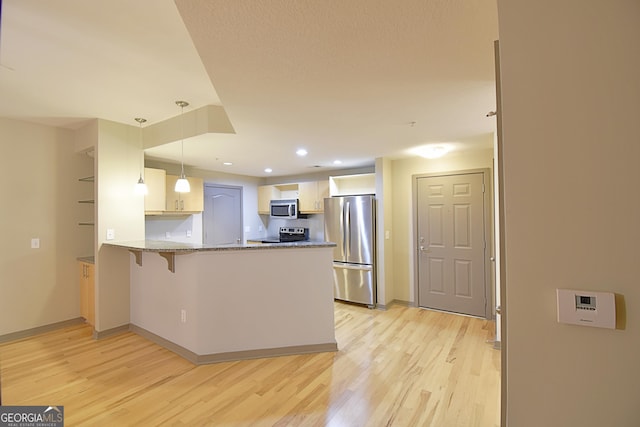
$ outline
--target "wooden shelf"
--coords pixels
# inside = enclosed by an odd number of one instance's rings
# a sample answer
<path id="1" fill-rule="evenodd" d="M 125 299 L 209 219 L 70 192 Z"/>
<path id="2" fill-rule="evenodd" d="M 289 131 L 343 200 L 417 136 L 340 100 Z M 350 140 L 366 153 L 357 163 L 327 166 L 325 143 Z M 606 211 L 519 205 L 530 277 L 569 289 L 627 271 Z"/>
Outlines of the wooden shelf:
<path id="1" fill-rule="evenodd" d="M 329 177 L 330 185 L 330 197 L 339 196 L 362 195 L 371 194 L 375 195 L 375 173 L 369 173 L 365 174 L 336 176 Z"/>

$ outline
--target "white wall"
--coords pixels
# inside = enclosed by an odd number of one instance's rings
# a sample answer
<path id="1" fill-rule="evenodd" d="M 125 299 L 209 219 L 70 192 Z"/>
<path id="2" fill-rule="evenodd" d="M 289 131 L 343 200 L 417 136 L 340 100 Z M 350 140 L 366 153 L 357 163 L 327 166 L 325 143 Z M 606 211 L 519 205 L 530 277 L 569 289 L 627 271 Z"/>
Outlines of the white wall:
<path id="1" fill-rule="evenodd" d="M 393 216 L 392 223 L 393 232 L 391 235 L 393 243 L 393 269 L 394 275 L 393 284 L 393 300 L 415 303 L 414 286 L 414 246 L 413 231 L 414 211 L 412 191 L 412 176 L 418 174 L 477 169 L 482 168 L 492 168 L 493 149 L 484 149 L 462 153 L 450 153 L 443 158 L 431 160 L 419 158 L 412 158 L 392 161 Z M 492 136 L 488 134 L 488 144 L 492 144 Z"/>
<path id="2" fill-rule="evenodd" d="M 77 179 L 91 173 L 93 159 L 75 153 L 73 135 L 71 131 L 9 119 L 0 119 L 0 196 L 4 204 L 0 219 L 0 234 L 2 241 L 0 248 L 0 336 L 79 317 L 79 287 L 76 257 L 90 255 L 93 229 L 80 227 L 76 224 L 81 219 L 81 208 L 77 202 L 79 195 L 85 188 Z M 40 238 L 40 249 L 30 249 L 31 238 Z"/>
<path id="3" fill-rule="evenodd" d="M 506 388 L 508 426 L 541 426 L 630 427 L 640 425 L 640 368 L 640 275 L 638 271 L 640 232 L 640 75 L 640 3 L 636 0 L 580 0 L 552 1 L 498 0 L 501 54 L 506 254 L 506 295 L 502 295 L 506 316 Z M 555 288 L 569 288 L 614 292 L 619 296 L 620 329 L 614 330 L 557 324 Z"/>
<path id="4" fill-rule="evenodd" d="M 140 174 L 142 151 L 140 147 L 139 128 L 99 119 L 98 124 L 98 140 L 96 152 L 97 219 L 96 224 L 97 235 L 96 289 L 96 331 L 101 332 L 124 325 L 129 324 L 129 254 L 125 251 L 101 246 L 106 240 L 107 229 L 113 229 L 115 233 L 114 241 L 132 241 L 145 239 L 144 208 L 144 196 L 135 193 L 134 188 Z"/>
<path id="5" fill-rule="evenodd" d="M 378 158 L 376 161 L 376 192 L 377 214 L 377 233 L 376 237 L 377 257 L 377 302 L 384 307 L 388 306 L 394 299 L 394 291 L 393 287 L 394 281 L 393 244 L 394 240 L 392 239 L 393 229 L 393 196 L 392 163 L 390 159 L 386 158 Z"/>

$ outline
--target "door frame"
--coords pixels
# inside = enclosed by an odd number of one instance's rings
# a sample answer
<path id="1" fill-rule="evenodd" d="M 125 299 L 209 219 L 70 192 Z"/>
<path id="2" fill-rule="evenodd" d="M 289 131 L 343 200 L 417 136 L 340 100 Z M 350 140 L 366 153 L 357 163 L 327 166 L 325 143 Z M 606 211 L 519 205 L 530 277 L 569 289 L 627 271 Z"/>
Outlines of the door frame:
<path id="1" fill-rule="evenodd" d="M 485 270 L 484 278 L 485 288 L 485 319 L 493 320 L 495 315 L 493 308 L 495 305 L 493 288 L 495 287 L 492 277 L 492 261 L 494 244 L 493 227 L 493 181 L 492 170 L 488 168 L 475 169 L 439 172 L 434 173 L 416 174 L 412 175 L 412 225 L 413 227 L 411 239 L 412 247 L 410 253 L 413 258 L 413 267 L 414 271 L 413 280 L 414 296 L 415 306 L 419 307 L 419 255 L 418 216 L 418 179 L 422 178 L 441 177 L 459 175 L 476 174 L 481 173 L 483 177 L 484 190 L 483 197 L 483 217 L 485 240 L 483 261 Z"/>
<path id="2" fill-rule="evenodd" d="M 243 186 L 222 184 L 210 183 L 205 183 L 204 186 L 203 197 L 206 199 L 206 192 L 207 188 L 222 188 L 235 189 L 239 190 L 240 194 L 240 210 L 241 214 L 240 221 L 240 229 L 241 243 L 245 243 L 244 226 L 244 195 Z M 206 234 L 205 213 L 203 209 L 202 216 L 202 241 L 204 244 Z M 206 200 L 204 205 L 206 206 Z"/>

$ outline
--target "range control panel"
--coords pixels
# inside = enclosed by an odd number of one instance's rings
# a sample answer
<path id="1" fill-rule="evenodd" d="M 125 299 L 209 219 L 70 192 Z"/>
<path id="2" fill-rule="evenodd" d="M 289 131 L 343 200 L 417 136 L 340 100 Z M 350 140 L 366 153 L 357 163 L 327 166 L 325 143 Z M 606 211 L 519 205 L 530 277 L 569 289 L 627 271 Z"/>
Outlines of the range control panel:
<path id="1" fill-rule="evenodd" d="M 557 289 L 557 319 L 559 323 L 564 323 L 580 325 L 615 329 L 616 325 L 616 317 L 615 294 L 608 292 L 597 292 L 566 289 Z"/>

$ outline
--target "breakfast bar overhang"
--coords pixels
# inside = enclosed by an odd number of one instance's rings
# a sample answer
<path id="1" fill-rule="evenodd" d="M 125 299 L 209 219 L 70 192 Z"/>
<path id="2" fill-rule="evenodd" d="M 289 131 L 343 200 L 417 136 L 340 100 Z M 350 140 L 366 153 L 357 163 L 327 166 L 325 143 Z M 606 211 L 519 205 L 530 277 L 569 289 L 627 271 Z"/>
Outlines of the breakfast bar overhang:
<path id="1" fill-rule="evenodd" d="M 131 252 L 130 263 L 130 329 L 198 364 L 274 356 L 331 351 L 337 350 L 334 321 L 332 255 L 333 243 L 319 242 L 297 242 L 288 244 L 260 245 L 202 246 L 167 242 L 140 241 L 107 244 Z"/>

